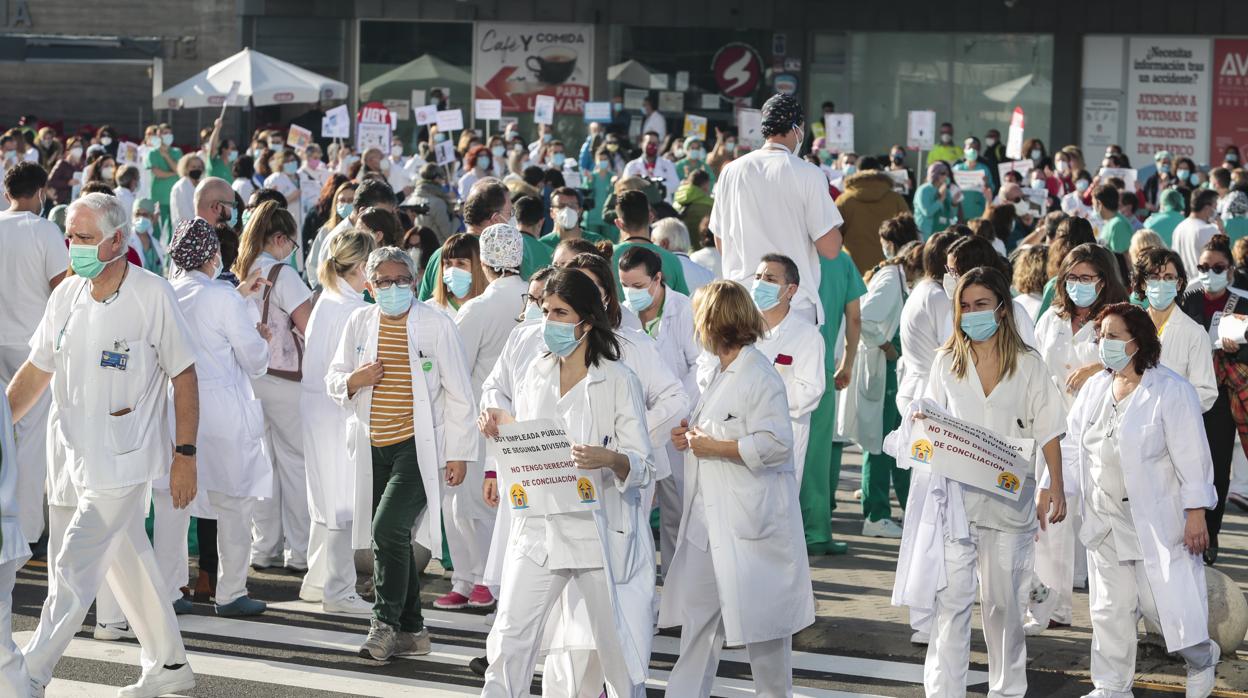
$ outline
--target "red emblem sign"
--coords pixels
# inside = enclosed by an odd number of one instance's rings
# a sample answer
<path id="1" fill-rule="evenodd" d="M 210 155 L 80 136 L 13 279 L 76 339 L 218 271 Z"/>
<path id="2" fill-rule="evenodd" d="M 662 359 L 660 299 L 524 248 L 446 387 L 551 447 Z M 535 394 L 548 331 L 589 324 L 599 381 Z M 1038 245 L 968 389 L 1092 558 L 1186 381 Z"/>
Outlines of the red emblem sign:
<path id="1" fill-rule="evenodd" d="M 724 46 L 716 53 L 712 61 L 712 68 L 715 79 L 721 94 L 730 98 L 737 98 L 750 96 L 755 92 L 763 76 L 763 64 L 759 55 L 751 46 L 741 43 L 732 43 Z"/>

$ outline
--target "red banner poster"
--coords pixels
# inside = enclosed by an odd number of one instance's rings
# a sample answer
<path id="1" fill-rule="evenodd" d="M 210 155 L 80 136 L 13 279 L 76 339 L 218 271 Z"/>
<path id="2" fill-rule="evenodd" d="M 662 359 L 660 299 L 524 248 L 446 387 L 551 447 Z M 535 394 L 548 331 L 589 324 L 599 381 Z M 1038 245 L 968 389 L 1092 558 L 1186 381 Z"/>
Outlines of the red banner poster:
<path id="1" fill-rule="evenodd" d="M 1236 144 L 1242 151 L 1248 148 L 1248 39 L 1216 39 L 1214 45 L 1212 100 L 1211 150 L 1209 161 L 1210 166 L 1221 166 L 1225 147 Z"/>

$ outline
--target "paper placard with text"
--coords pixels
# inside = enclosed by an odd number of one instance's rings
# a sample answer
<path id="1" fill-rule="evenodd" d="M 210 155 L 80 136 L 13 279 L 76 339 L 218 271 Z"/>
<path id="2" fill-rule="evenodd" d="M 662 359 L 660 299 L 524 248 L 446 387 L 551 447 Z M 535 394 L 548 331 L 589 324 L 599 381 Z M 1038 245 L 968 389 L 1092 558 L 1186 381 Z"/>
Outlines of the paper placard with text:
<path id="1" fill-rule="evenodd" d="M 1024 132 L 1025 118 L 1023 109 L 1020 107 L 1016 107 L 1012 115 L 1007 137 L 1006 155 L 1008 158 L 1019 159 L 1023 158 Z"/>
<path id="2" fill-rule="evenodd" d="M 556 102 L 554 97 L 549 95 L 539 95 L 534 98 L 534 123 L 548 125 L 553 124 Z"/>
<path id="3" fill-rule="evenodd" d="M 423 105 L 413 108 L 414 117 L 418 126 L 426 126 L 436 124 L 438 111 L 436 105 Z"/>
<path id="4" fill-rule="evenodd" d="M 126 141 L 121 141 L 118 146 L 117 156 L 116 161 L 122 164 L 135 166 L 139 166 L 139 148 L 138 144 Z"/>
<path id="5" fill-rule="evenodd" d="M 824 115 L 824 136 L 827 147 L 831 152 L 854 152 L 854 116 L 850 113 L 833 113 Z"/>
<path id="6" fill-rule="evenodd" d="M 286 144 L 291 147 L 298 153 L 302 153 L 312 141 L 313 137 L 311 131 L 295 124 L 290 124 L 288 131 Z"/>
<path id="7" fill-rule="evenodd" d="M 502 111 L 501 100 L 495 99 L 477 99 L 475 102 L 475 118 L 479 120 L 499 120 L 502 115 Z"/>
<path id="8" fill-rule="evenodd" d="M 930 150 L 934 144 L 936 120 L 936 115 L 934 111 L 927 110 L 923 111 L 908 111 L 907 130 L 907 147 L 911 149 L 924 150 Z"/>
<path id="9" fill-rule="evenodd" d="M 1005 437 L 971 423 L 948 416 L 931 409 L 934 405 L 924 400 L 925 419 L 915 421 L 907 448 L 910 466 L 930 471 L 965 485 L 977 488 L 1012 501 L 1018 501 L 1028 477 L 1032 476 L 1032 461 L 1035 440 Z"/>
<path id="10" fill-rule="evenodd" d="M 1135 191 L 1138 174 L 1138 170 L 1131 168 L 1100 168 L 1098 175 L 1102 181 L 1114 177 L 1121 178 L 1124 182 L 1127 191 Z"/>
<path id="11" fill-rule="evenodd" d="M 411 111 L 412 105 L 410 101 L 406 99 L 385 99 L 382 103 L 395 115 L 394 120 L 406 120 Z"/>
<path id="12" fill-rule="evenodd" d="M 1033 167 L 1032 160 L 1014 160 L 1002 162 L 998 164 L 998 171 L 1001 180 L 1004 184 L 1005 176 L 1008 172 L 1017 172 L 1025 182 L 1028 174 Z"/>
<path id="13" fill-rule="evenodd" d="M 960 170 L 954 169 L 953 174 L 955 183 L 960 189 L 965 190 L 979 191 L 983 189 L 985 174 L 982 170 Z"/>
<path id="14" fill-rule="evenodd" d="M 612 109 L 611 102 L 585 102 L 584 120 L 587 122 L 593 122 L 608 123 L 612 121 Z"/>
<path id="15" fill-rule="evenodd" d="M 444 166 L 456 162 L 456 154 L 454 144 L 452 140 L 450 139 L 440 142 L 435 145 L 436 164 Z"/>
<path id="16" fill-rule="evenodd" d="M 458 109 L 437 111 L 436 122 L 439 132 L 446 133 L 463 130 L 464 127 L 462 110 Z"/>
<path id="17" fill-rule="evenodd" d="M 686 114 L 684 119 L 683 136 L 686 138 L 693 137 L 705 142 L 707 134 L 707 129 L 708 121 L 706 117 L 690 114 Z"/>
<path id="18" fill-rule="evenodd" d="M 333 108 L 327 111 L 322 119 L 321 138 L 350 138 L 350 119 L 348 107 L 344 104 Z"/>
<path id="19" fill-rule="evenodd" d="M 596 471 L 578 469 L 572 461 L 570 441 L 562 424 L 555 420 L 542 419 L 509 424 L 499 427 L 499 437 L 487 439 L 487 454 L 497 465 L 500 505 L 507 506 L 512 516 L 537 516 L 592 511 L 600 508 L 600 480 Z"/>
<path id="20" fill-rule="evenodd" d="M 764 142 L 761 126 L 761 110 L 742 108 L 737 111 L 737 124 L 739 141 L 753 148 L 761 147 Z"/>

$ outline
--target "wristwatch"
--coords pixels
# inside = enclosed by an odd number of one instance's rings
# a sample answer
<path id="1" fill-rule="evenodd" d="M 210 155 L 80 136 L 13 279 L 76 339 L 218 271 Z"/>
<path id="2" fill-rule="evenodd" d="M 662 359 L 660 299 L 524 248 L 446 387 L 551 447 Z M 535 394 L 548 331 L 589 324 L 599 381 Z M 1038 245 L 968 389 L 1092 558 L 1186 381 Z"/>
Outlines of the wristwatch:
<path id="1" fill-rule="evenodd" d="M 177 445 L 174 450 L 176 454 L 182 455 L 190 457 L 196 457 L 197 449 L 194 444 L 184 444 L 182 445 Z"/>

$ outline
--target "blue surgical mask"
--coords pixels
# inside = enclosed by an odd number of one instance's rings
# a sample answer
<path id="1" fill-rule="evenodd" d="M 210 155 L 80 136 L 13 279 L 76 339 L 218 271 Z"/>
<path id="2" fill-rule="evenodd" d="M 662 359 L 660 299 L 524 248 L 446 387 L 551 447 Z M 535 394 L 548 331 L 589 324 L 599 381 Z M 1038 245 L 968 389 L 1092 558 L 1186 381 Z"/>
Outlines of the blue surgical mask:
<path id="1" fill-rule="evenodd" d="M 376 300 L 383 314 L 393 317 L 401 315 L 408 311 L 413 301 L 413 295 L 411 287 L 393 283 L 390 287 L 377 290 Z"/>
<path id="2" fill-rule="evenodd" d="M 1179 181 L 1185 182 L 1189 180 L 1190 175 L 1190 171 L 1186 169 L 1180 169 L 1176 171 L 1176 175 Z"/>
<path id="3" fill-rule="evenodd" d="M 297 172 L 298 168 L 298 163 L 291 161 L 293 162 L 287 162 L 283 164 L 283 171 L 287 174 L 293 175 Z"/>
<path id="4" fill-rule="evenodd" d="M 339 218 L 344 219 L 350 216 L 353 211 L 353 203 L 343 203 L 337 204 L 335 208 Z"/>
<path id="5" fill-rule="evenodd" d="M 136 216 L 134 223 L 134 232 L 138 234 L 151 234 L 153 228 L 152 221 L 148 218 L 140 216 Z"/>
<path id="6" fill-rule="evenodd" d="M 847 165 L 844 170 L 844 176 L 850 176 L 856 174 L 857 170 L 857 165 Z"/>
<path id="7" fill-rule="evenodd" d="M 1129 364 L 1135 353 L 1126 354 L 1126 345 L 1130 342 L 1116 339 L 1100 339 L 1098 353 L 1101 363 L 1107 368 L 1115 372 L 1120 372 Z"/>
<path id="8" fill-rule="evenodd" d="M 596 163 L 596 169 L 600 172 L 605 172 L 609 169 L 610 165 L 609 161 L 605 160 L 597 160 Z"/>
<path id="9" fill-rule="evenodd" d="M 964 151 L 964 157 L 966 161 L 971 162 L 975 162 L 978 156 L 978 152 L 973 148 L 965 148 Z"/>
<path id="10" fill-rule="evenodd" d="M 227 153 L 226 159 L 228 163 L 232 163 L 236 161 L 238 157 L 238 152 L 232 150 Z"/>
<path id="11" fill-rule="evenodd" d="M 698 161 L 702 160 L 705 155 L 705 151 L 699 149 L 688 151 L 688 156 L 691 160 Z"/>
<path id="12" fill-rule="evenodd" d="M 629 309 L 636 313 L 641 313 L 648 309 L 653 303 L 653 298 L 647 288 L 624 287 L 625 303 Z"/>
<path id="13" fill-rule="evenodd" d="M 524 315 L 524 320 L 527 322 L 542 320 L 543 316 L 543 312 L 540 306 L 533 303 L 526 304 Z"/>
<path id="14" fill-rule="evenodd" d="M 1001 305 L 991 310 L 962 313 L 960 324 L 960 329 L 973 341 L 983 341 L 994 335 L 998 328 L 998 322 L 996 314 Z"/>
<path id="15" fill-rule="evenodd" d="M 1158 165 L 1158 171 L 1163 174 L 1168 174 L 1170 171 L 1170 165 L 1162 163 Z"/>
<path id="16" fill-rule="evenodd" d="M 1151 308 L 1161 310 L 1169 307 L 1177 296 L 1177 280 L 1148 280 L 1146 283 L 1146 296 Z"/>
<path id="17" fill-rule="evenodd" d="M 490 168 L 491 164 L 491 158 L 483 156 L 479 156 L 477 160 L 477 167 L 482 170 L 486 170 Z"/>
<path id="18" fill-rule="evenodd" d="M 760 311 L 767 311 L 777 306 L 780 302 L 780 286 L 781 285 L 756 278 L 751 289 L 751 295 L 756 305 Z"/>
<path id="19" fill-rule="evenodd" d="M 444 283 L 455 297 L 461 299 L 467 295 L 472 283 L 472 277 L 471 273 L 463 269 L 456 267 L 449 267 L 444 270 L 442 278 Z"/>
<path id="20" fill-rule="evenodd" d="M 229 221 L 228 223 L 229 227 L 233 228 L 237 226 L 239 219 L 239 210 L 235 207 L 231 206 L 231 211 Z"/>
<path id="21" fill-rule="evenodd" d="M 1226 289 L 1229 284 L 1228 273 L 1215 274 L 1211 271 L 1198 273 L 1198 280 L 1208 292 L 1216 294 Z"/>
<path id="22" fill-rule="evenodd" d="M 1097 283 L 1084 283 L 1067 281 L 1065 286 L 1067 294 L 1075 305 L 1081 308 L 1085 308 L 1089 307 L 1096 301 L 1098 294 Z"/>
<path id="23" fill-rule="evenodd" d="M 554 167 L 559 168 L 565 163 L 566 157 L 563 153 L 557 153 L 552 156 L 551 160 Z"/>
<path id="24" fill-rule="evenodd" d="M 491 148 L 491 154 L 496 158 L 502 158 L 504 155 L 506 150 L 504 146 L 496 145 Z"/>
<path id="25" fill-rule="evenodd" d="M 546 318 L 543 322 L 543 339 L 548 349 L 558 357 L 563 358 L 568 356 L 575 351 L 583 338 L 576 338 L 576 329 L 580 324 L 557 322 Z"/>
<path id="26" fill-rule="evenodd" d="M 162 134 L 161 139 L 163 145 L 168 146 L 172 145 L 174 141 L 174 137 L 173 134 Z"/>
<path id="27" fill-rule="evenodd" d="M 1090 181 L 1081 179 L 1076 182 L 1075 185 L 1077 192 L 1082 193 L 1088 189 L 1090 185 Z"/>

